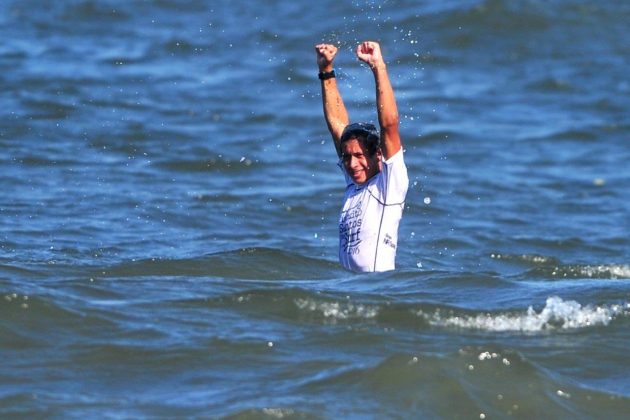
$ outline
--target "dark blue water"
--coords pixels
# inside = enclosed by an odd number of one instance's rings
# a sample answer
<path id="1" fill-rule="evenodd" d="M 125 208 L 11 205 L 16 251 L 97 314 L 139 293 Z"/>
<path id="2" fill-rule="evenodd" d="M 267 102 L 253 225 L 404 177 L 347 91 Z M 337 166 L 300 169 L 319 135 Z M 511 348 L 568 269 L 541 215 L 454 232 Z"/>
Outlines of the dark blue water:
<path id="1" fill-rule="evenodd" d="M 0 4 L 0 271 L 0 417 L 211 418 L 616 418 L 630 411 L 630 364 L 626 355 L 630 331 L 630 154 L 629 5 L 623 2 L 466 0 L 449 2 L 375 1 L 272 2 L 75 0 L 46 2 L 8 0 Z M 340 88 L 353 121 L 375 120 L 372 76 L 352 55 L 357 42 L 368 39 L 380 41 L 396 93 L 411 184 L 400 232 L 396 272 L 354 275 L 338 267 L 337 221 L 344 185 L 322 114 L 314 44 L 331 41 L 341 48 L 336 64 Z"/>

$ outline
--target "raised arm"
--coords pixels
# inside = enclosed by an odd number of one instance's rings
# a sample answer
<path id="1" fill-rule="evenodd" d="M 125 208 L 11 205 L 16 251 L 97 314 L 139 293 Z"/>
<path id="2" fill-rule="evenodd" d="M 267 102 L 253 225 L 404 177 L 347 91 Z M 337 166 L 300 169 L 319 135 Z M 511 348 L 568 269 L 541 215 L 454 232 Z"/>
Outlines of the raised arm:
<path id="1" fill-rule="evenodd" d="M 321 81 L 322 97 L 324 114 L 328 128 L 332 136 L 338 156 L 341 156 L 340 139 L 342 133 L 344 129 L 349 123 L 349 119 L 347 111 L 338 89 L 337 82 L 335 77 L 328 77 Z M 338 50 L 334 45 L 328 44 L 320 44 L 315 46 L 317 57 L 317 62 L 320 74 L 331 73 L 334 69 L 333 62 Z"/>
<path id="2" fill-rule="evenodd" d="M 374 75 L 376 90 L 376 100 L 378 119 L 381 132 L 381 147 L 383 155 L 386 160 L 395 155 L 402 147 L 399 131 L 399 118 L 394 93 L 387 71 L 386 65 L 382 56 L 379 44 L 375 42 L 367 41 L 360 44 L 357 48 L 357 57 L 362 61 L 369 65 Z"/>

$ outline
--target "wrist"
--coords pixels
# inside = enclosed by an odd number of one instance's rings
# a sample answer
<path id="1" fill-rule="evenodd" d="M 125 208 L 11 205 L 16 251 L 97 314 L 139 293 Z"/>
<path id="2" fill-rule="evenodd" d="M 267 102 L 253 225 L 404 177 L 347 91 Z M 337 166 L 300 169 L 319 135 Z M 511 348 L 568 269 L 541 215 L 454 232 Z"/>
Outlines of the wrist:
<path id="1" fill-rule="evenodd" d="M 334 66 L 331 62 L 327 64 L 320 66 L 318 66 L 319 72 L 330 72 L 334 70 Z"/>
<path id="2" fill-rule="evenodd" d="M 320 71 L 318 74 L 318 78 L 323 81 L 324 81 L 331 78 L 335 78 L 336 76 L 334 69 L 330 68 L 332 69 L 329 71 Z"/>
<path id="3" fill-rule="evenodd" d="M 373 63 L 370 64 L 370 68 L 375 72 L 380 71 L 386 71 L 386 66 L 385 62 L 381 61 Z"/>

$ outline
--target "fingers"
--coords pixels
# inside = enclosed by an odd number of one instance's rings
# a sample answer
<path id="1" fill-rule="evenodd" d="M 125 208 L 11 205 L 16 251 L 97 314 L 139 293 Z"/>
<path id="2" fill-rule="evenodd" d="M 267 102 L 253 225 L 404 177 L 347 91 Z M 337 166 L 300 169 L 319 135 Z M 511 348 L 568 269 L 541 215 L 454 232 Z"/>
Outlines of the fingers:
<path id="1" fill-rule="evenodd" d="M 384 61 L 380 50 L 380 46 L 377 42 L 371 41 L 364 41 L 357 46 L 356 54 L 358 59 L 363 62 L 369 65 L 373 69 L 380 65 Z"/>
<path id="2" fill-rule="evenodd" d="M 357 51 L 359 51 L 363 53 L 366 53 L 373 49 L 371 45 L 372 43 L 369 41 L 365 41 L 360 43 L 359 43 L 357 47 Z"/>
<path id="3" fill-rule="evenodd" d="M 357 46 L 357 54 L 372 54 L 380 50 L 379 44 L 377 42 L 371 41 L 364 41 Z"/>
<path id="4" fill-rule="evenodd" d="M 319 44 L 315 46 L 315 48 L 318 54 L 326 56 L 332 56 L 336 55 L 337 49 L 334 45 L 330 44 Z"/>
<path id="5" fill-rule="evenodd" d="M 356 49 L 356 54 L 359 59 L 367 62 L 372 60 L 381 58 L 380 46 L 377 42 L 371 41 L 365 41 L 360 43 L 359 43 Z M 332 44 L 321 43 L 314 46 L 318 56 L 318 60 L 324 60 L 328 62 L 332 62 L 338 51 L 337 47 Z"/>
<path id="6" fill-rule="evenodd" d="M 372 41 L 365 41 L 358 44 L 357 49 L 358 50 L 371 51 L 379 48 L 379 43 Z M 316 51 L 321 52 L 337 52 L 337 47 L 332 44 L 321 43 L 316 45 L 315 46 Z"/>
<path id="7" fill-rule="evenodd" d="M 332 64 L 337 52 L 337 47 L 331 44 L 319 44 L 314 47 L 317 53 L 317 61 L 320 71 L 330 71 L 329 69 L 332 65 Z"/>

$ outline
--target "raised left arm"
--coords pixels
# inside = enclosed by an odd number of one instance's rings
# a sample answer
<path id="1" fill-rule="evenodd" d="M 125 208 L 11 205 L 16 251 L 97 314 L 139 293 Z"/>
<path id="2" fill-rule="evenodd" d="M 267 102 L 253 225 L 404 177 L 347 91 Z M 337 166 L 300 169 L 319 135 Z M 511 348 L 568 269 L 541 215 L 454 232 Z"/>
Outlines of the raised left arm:
<path id="1" fill-rule="evenodd" d="M 360 44 L 357 48 L 357 57 L 362 61 L 369 65 L 373 73 L 375 81 L 377 113 L 381 132 L 381 148 L 383 155 L 386 160 L 395 155 L 402 147 L 402 143 L 399 131 L 399 118 L 396 101 L 391 83 L 387 72 L 387 68 L 381 53 L 380 47 L 377 42 L 367 41 Z"/>

